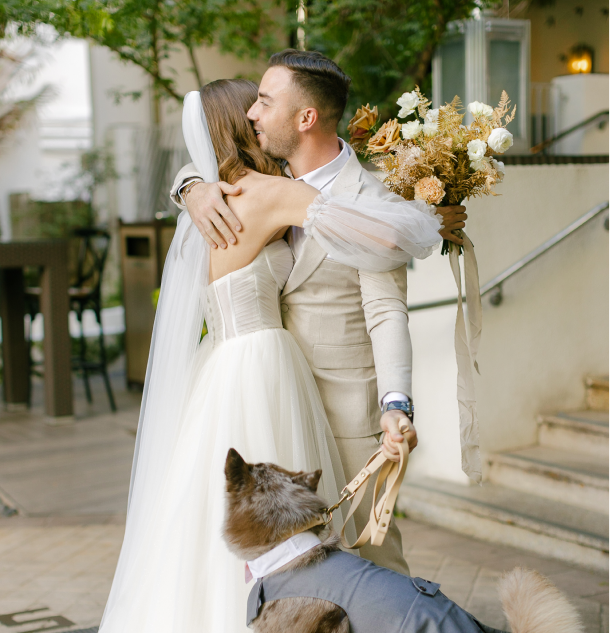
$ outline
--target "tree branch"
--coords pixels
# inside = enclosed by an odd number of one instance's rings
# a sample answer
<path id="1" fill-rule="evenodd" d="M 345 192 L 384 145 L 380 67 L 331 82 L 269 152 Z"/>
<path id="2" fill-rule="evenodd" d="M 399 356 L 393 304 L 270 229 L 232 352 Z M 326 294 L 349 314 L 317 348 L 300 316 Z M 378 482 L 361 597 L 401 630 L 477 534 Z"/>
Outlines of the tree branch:
<path id="1" fill-rule="evenodd" d="M 97 40 L 99 44 L 108 48 L 117 54 L 123 60 L 132 62 L 143 70 L 154 79 L 155 85 L 163 89 L 170 97 L 174 98 L 177 102 L 182 103 L 183 98 L 174 90 L 170 84 L 171 80 L 163 78 L 158 71 L 156 72 L 133 55 L 119 48 Z"/>
<path id="2" fill-rule="evenodd" d="M 188 51 L 192 66 L 191 70 L 194 74 L 199 88 L 203 86 L 203 80 L 199 68 L 193 47 L 189 43 L 186 47 Z"/>

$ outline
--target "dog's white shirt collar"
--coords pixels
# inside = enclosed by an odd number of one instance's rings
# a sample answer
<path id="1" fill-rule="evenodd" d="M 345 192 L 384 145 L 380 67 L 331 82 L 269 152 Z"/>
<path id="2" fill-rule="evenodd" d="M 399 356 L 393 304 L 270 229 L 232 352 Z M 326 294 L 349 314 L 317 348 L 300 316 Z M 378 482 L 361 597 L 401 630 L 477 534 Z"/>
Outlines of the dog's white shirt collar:
<path id="1" fill-rule="evenodd" d="M 295 535 L 253 561 L 247 561 L 245 571 L 245 579 L 247 583 L 253 578 L 256 580 L 265 576 L 279 569 L 316 546 L 321 544 L 320 540 L 316 535 L 309 531 Z"/>

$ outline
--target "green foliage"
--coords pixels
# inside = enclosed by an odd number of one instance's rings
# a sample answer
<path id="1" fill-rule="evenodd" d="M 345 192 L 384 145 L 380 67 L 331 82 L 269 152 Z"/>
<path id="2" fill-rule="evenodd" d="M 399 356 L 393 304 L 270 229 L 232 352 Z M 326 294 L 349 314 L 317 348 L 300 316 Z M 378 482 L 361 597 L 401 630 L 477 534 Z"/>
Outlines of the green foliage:
<path id="1" fill-rule="evenodd" d="M 239 56 L 257 57 L 266 52 L 272 44 L 273 21 L 266 3 L 258 0 L 0 0 L 0 28 L 10 22 L 16 23 L 21 34 L 36 35 L 38 24 L 48 24 L 54 27 L 60 36 L 70 35 L 88 39 L 115 52 L 122 60 L 132 62 L 144 70 L 151 78 L 158 94 L 182 102 L 182 95 L 177 93 L 174 78 L 176 71 L 165 62 L 173 51 L 187 50 L 198 87 L 204 80 L 197 65 L 194 50 L 202 45 L 218 45 L 223 52 L 230 51 Z M 131 92 L 131 96 L 138 96 L 138 92 Z"/>
<path id="2" fill-rule="evenodd" d="M 19 196 L 24 199 L 11 203 L 12 210 L 13 234 L 15 238 L 45 238 L 49 239 L 69 237 L 75 228 L 92 225 L 91 218 L 91 211 L 89 203 L 80 200 L 72 201 L 59 201 L 53 202 L 32 200 L 26 197 Z"/>
<path id="3" fill-rule="evenodd" d="M 338 63 L 352 79 L 352 89 L 345 119 L 341 124 L 341 132 L 358 107 L 366 103 L 378 104 L 381 120 L 397 115 L 396 99 L 404 92 L 412 90 L 417 84 L 426 89 L 431 71 L 431 63 L 434 52 L 444 34 L 448 22 L 468 18 L 475 7 L 491 3 L 472 0 L 312 0 L 308 5 L 308 16 L 305 24 L 308 48 L 318 50 Z"/>

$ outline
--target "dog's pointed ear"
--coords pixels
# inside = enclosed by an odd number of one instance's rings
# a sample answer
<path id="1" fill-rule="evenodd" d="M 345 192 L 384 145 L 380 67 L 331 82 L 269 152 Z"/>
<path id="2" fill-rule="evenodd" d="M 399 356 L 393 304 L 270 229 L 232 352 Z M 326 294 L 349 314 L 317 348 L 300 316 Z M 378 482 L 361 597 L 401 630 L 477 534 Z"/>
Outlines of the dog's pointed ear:
<path id="1" fill-rule="evenodd" d="M 235 449 L 230 448 L 227 455 L 225 466 L 225 473 L 228 489 L 241 486 L 248 477 L 250 477 L 250 471 L 248 465 L 239 453 Z"/>
<path id="2" fill-rule="evenodd" d="M 316 492 L 320 478 L 323 472 L 319 469 L 311 473 L 301 473 L 292 477 L 292 482 L 305 487 L 309 489 L 313 492 Z"/>

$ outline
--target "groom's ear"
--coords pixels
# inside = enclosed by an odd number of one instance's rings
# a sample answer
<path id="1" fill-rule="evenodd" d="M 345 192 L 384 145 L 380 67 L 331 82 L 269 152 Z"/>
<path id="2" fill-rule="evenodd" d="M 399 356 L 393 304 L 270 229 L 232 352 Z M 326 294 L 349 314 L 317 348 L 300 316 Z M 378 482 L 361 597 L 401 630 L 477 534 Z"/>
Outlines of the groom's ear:
<path id="1" fill-rule="evenodd" d="M 228 492 L 234 490 L 243 486 L 246 480 L 250 479 L 251 476 L 249 466 L 235 449 L 230 448 L 227 455 L 225 466 L 225 472 L 227 488 Z"/>
<path id="2" fill-rule="evenodd" d="M 319 121 L 319 114 L 316 108 L 309 107 L 299 111 L 298 128 L 298 132 L 306 132 L 312 130 L 316 126 Z"/>

